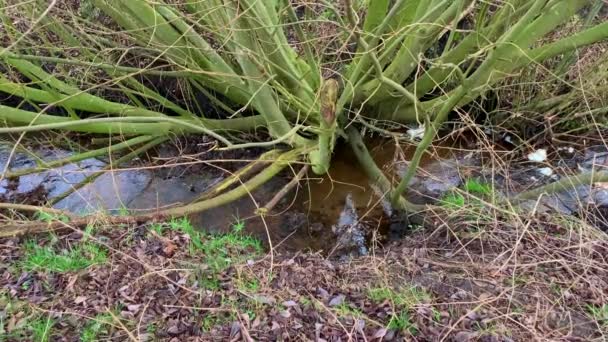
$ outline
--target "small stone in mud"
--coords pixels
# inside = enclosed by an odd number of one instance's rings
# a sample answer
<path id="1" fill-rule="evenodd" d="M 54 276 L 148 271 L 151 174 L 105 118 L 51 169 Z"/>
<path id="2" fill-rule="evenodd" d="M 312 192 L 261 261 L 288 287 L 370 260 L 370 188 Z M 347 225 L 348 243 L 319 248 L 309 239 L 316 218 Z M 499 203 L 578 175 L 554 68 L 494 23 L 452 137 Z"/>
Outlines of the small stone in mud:
<path id="1" fill-rule="evenodd" d="M 337 225 L 332 226 L 332 230 L 336 236 L 337 240 L 335 251 L 338 255 L 346 256 L 351 255 L 367 255 L 366 239 L 365 227 L 361 224 L 356 211 L 356 207 L 351 194 L 348 194 L 346 198 L 345 205 L 341 213 Z"/>

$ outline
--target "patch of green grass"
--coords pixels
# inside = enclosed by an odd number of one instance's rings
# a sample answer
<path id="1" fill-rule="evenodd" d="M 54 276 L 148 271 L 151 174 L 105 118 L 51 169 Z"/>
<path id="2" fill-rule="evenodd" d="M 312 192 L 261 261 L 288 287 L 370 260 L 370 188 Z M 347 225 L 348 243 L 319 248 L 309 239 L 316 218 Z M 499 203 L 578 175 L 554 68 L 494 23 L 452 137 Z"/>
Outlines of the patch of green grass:
<path id="1" fill-rule="evenodd" d="M 307 306 L 311 305 L 312 303 L 311 299 L 310 298 L 306 296 L 303 296 L 299 298 L 299 301 L 302 305 Z"/>
<path id="2" fill-rule="evenodd" d="M 146 327 L 146 333 L 153 336 L 156 335 L 157 327 L 155 323 L 148 323 Z"/>
<path id="3" fill-rule="evenodd" d="M 260 241 L 252 237 L 241 234 L 241 232 L 244 228 L 244 223 L 240 220 L 233 227 L 233 232 L 226 234 L 217 234 L 211 235 L 198 231 L 192 226 L 187 218 L 173 219 L 168 223 L 171 229 L 177 231 L 187 234 L 190 238 L 189 251 L 191 255 L 199 254 L 204 256 L 205 263 L 211 267 L 215 272 L 224 269 L 229 266 L 234 262 L 242 261 L 245 257 L 249 257 L 260 254 L 263 250 Z"/>
<path id="4" fill-rule="evenodd" d="M 107 327 L 113 320 L 112 316 L 107 313 L 99 314 L 88 322 L 81 332 L 80 339 L 83 342 L 91 342 L 98 341 L 100 334 L 107 333 Z"/>
<path id="5" fill-rule="evenodd" d="M 78 10 L 79 15 L 84 18 L 91 20 L 96 20 L 101 14 L 101 10 L 94 5 L 92 1 L 93 0 L 81 0 L 80 2 L 80 6 Z"/>
<path id="6" fill-rule="evenodd" d="M 592 318 L 598 322 L 598 324 L 599 324 L 608 328 L 608 304 L 604 304 L 601 306 L 589 305 L 588 304 L 587 309 Z"/>
<path id="7" fill-rule="evenodd" d="M 51 222 L 58 221 L 65 222 L 65 223 L 69 222 L 69 217 L 68 217 L 64 215 L 59 215 L 43 211 L 37 211 L 34 215 L 34 217 L 38 220 L 46 222 Z"/>
<path id="8" fill-rule="evenodd" d="M 35 271 L 39 270 L 62 273 L 84 269 L 93 265 L 104 263 L 107 259 L 106 252 L 98 245 L 91 243 L 82 243 L 75 247 L 57 252 L 52 246 L 40 246 L 33 240 L 25 243 L 25 258 L 22 263 L 23 268 L 30 271 Z"/>
<path id="9" fill-rule="evenodd" d="M 220 283 L 217 277 L 218 273 L 235 263 L 242 262 L 246 260 L 262 253 L 263 249 L 260 241 L 250 236 L 241 234 L 245 227 L 244 222 L 237 219 L 232 226 L 232 232 L 225 234 L 207 234 L 194 228 L 187 218 L 174 219 L 164 224 L 154 224 L 149 228 L 160 235 L 164 232 L 165 228 L 185 234 L 189 237 L 188 251 L 190 255 L 200 257 L 202 261 L 209 268 L 195 273 L 194 278 L 199 283 L 202 288 L 213 291 L 220 289 Z M 260 287 L 259 281 L 255 279 L 241 282 L 239 286 L 242 291 L 247 292 L 257 292 Z"/>
<path id="10" fill-rule="evenodd" d="M 194 254 L 197 250 L 202 251 L 203 250 L 202 233 L 195 230 L 188 219 L 185 217 L 178 219 L 174 218 L 169 221 L 169 226 L 172 230 L 181 232 L 186 234 L 189 236 L 190 240 L 189 250 L 190 254 Z"/>
<path id="11" fill-rule="evenodd" d="M 232 226 L 232 229 L 234 233 L 242 233 L 245 227 L 245 223 L 244 221 L 237 218 L 236 217 L 235 221 Z"/>
<path id="12" fill-rule="evenodd" d="M 456 192 L 452 192 L 447 194 L 441 199 L 441 204 L 445 207 L 451 209 L 459 209 L 465 206 L 465 197 L 461 194 Z"/>
<path id="13" fill-rule="evenodd" d="M 129 209 L 127 208 L 123 205 L 118 210 L 118 216 L 129 216 L 131 214 Z"/>
<path id="14" fill-rule="evenodd" d="M 201 322 L 201 330 L 204 332 L 209 332 L 216 326 L 221 325 L 227 321 L 223 314 L 217 314 L 210 312 L 205 314 Z"/>
<path id="15" fill-rule="evenodd" d="M 417 287 L 412 287 L 401 289 L 399 292 L 387 287 L 378 287 L 376 288 L 372 288 L 368 290 L 368 297 L 373 301 L 379 303 L 388 300 L 396 306 L 408 308 L 418 304 L 430 301 L 430 295 L 423 290 Z"/>
<path id="16" fill-rule="evenodd" d="M 43 318 L 35 320 L 29 323 L 29 328 L 32 332 L 33 337 L 34 341 L 41 342 L 46 342 L 50 340 L 52 329 L 55 323 L 50 316 L 43 319 Z"/>
<path id="17" fill-rule="evenodd" d="M 259 291 L 261 287 L 260 282 L 259 280 L 255 278 L 249 279 L 242 279 L 242 278 L 237 280 L 236 284 L 238 289 L 246 293 L 255 293 Z"/>
<path id="18" fill-rule="evenodd" d="M 155 232 L 157 235 L 162 236 L 164 232 L 165 228 L 166 227 L 162 224 L 158 223 L 154 223 L 150 226 L 150 230 Z"/>
<path id="19" fill-rule="evenodd" d="M 388 329 L 396 330 L 406 332 L 411 335 L 415 335 L 417 333 L 417 329 L 413 322 L 412 322 L 408 312 L 406 311 L 402 311 L 397 314 L 393 315 L 387 326 Z"/>
<path id="20" fill-rule="evenodd" d="M 94 234 L 97 230 L 97 228 L 95 225 L 89 224 L 85 227 L 83 235 L 85 239 L 90 239 Z"/>
<path id="21" fill-rule="evenodd" d="M 441 312 L 434 307 L 431 307 L 431 310 L 433 321 L 438 323 L 441 322 Z"/>
<path id="22" fill-rule="evenodd" d="M 233 233 L 225 235 L 218 235 L 210 237 L 210 239 L 206 240 L 202 250 L 205 255 L 206 262 L 212 269 L 221 270 L 231 265 L 232 263 L 241 261 L 248 257 L 259 255 L 262 251 L 262 247 L 260 241 L 254 238 Z"/>
<path id="23" fill-rule="evenodd" d="M 220 288 L 220 282 L 219 280 L 214 274 L 210 275 L 206 274 L 202 274 L 199 278 L 199 282 L 201 287 L 208 290 L 213 291 L 219 290 Z"/>
<path id="24" fill-rule="evenodd" d="M 335 310 L 338 316 L 343 317 L 345 317 L 360 318 L 364 316 L 363 312 L 361 310 L 346 303 L 343 303 L 335 307 Z"/>
<path id="25" fill-rule="evenodd" d="M 474 179 L 470 179 L 465 182 L 464 186 L 464 190 L 468 192 L 468 193 L 480 195 L 490 195 L 494 192 L 490 184 L 480 182 L 480 181 Z"/>

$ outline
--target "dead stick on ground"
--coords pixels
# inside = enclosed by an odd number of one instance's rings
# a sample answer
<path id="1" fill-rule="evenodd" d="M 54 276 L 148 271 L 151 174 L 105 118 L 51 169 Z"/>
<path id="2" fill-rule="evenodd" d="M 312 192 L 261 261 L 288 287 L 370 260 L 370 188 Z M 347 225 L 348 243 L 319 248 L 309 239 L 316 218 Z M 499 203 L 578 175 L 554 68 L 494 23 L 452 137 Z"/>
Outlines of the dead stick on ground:
<path id="1" fill-rule="evenodd" d="M 302 167 L 302 168 L 295 177 L 280 190 L 265 206 L 255 211 L 259 214 L 265 214 L 271 211 L 283 197 L 287 195 L 292 188 L 297 185 L 307 172 L 310 165 L 306 165 Z"/>
<path id="2" fill-rule="evenodd" d="M 0 209 L 5 209 L 21 211 L 40 212 L 61 216 L 63 215 L 67 217 L 71 217 L 74 216 L 70 213 L 57 209 L 43 207 L 31 205 L 24 204 L 4 203 L 0 203 Z"/>
<path id="3" fill-rule="evenodd" d="M 25 235 L 68 230 L 85 227 L 90 224 L 100 220 L 99 216 L 92 215 L 71 220 L 69 222 L 55 221 L 50 222 L 32 221 L 19 224 L 20 223 L 13 223 L 0 226 L 0 238 L 13 237 Z M 108 224 L 114 225 L 123 224 L 129 224 L 161 220 L 165 217 L 159 214 L 144 214 L 146 215 L 132 216 L 114 216 L 104 217 L 103 221 Z"/>

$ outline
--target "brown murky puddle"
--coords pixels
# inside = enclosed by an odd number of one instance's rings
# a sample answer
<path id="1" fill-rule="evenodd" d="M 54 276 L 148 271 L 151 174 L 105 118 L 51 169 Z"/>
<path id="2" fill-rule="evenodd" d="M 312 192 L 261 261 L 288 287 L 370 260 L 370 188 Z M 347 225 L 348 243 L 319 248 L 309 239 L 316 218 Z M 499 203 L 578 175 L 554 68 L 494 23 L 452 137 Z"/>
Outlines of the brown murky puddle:
<path id="1" fill-rule="evenodd" d="M 227 231 L 237 218 L 244 220 L 247 232 L 267 242 L 269 236 L 273 247 L 284 250 L 307 250 L 331 252 L 335 246 L 336 237 L 331 227 L 339 221 L 341 213 L 345 212 L 346 197 L 350 196 L 355 207 L 356 216 L 353 221 L 364 224 L 369 238 L 374 232 L 384 235 L 388 232 L 389 220 L 382 207 L 381 200 L 370 186 L 364 172 L 359 166 L 356 159 L 349 146 L 345 144 L 336 147 L 331 167 L 327 175 L 319 176 L 309 173 L 309 179 L 302 182 L 301 186 L 283 199 L 282 206 L 263 219 L 253 214 L 257 206 L 251 198 L 245 198 L 228 206 L 211 210 L 191 217 L 191 221 L 197 226 L 214 231 Z M 367 142 L 373 157 L 389 178 L 393 179 L 396 184 L 399 180 L 396 170 L 404 167 L 414 154 L 415 145 L 401 145 L 398 150 L 394 141 L 376 139 Z M 452 142 L 443 146 L 433 148 L 425 154 L 421 163 L 422 167 L 441 159 L 452 157 L 456 150 Z M 256 199 L 261 206 L 279 190 L 282 185 L 271 183 L 254 192 L 252 197 Z"/>
<path id="2" fill-rule="evenodd" d="M 304 185 L 304 191 L 300 192 L 295 202 L 299 204 L 298 208 L 305 211 L 322 222 L 328 225 L 335 223 L 337 218 L 344 207 L 346 197 L 350 194 L 357 208 L 364 211 L 359 214 L 371 218 L 379 218 L 376 212 L 381 210 L 380 200 L 370 186 L 366 174 L 360 167 L 351 149 L 347 145 L 337 146 L 328 175 L 322 177 L 312 178 Z M 400 177 L 395 172 L 399 164 L 404 167 L 412 157 L 415 151 L 415 145 L 400 145 L 398 150 L 395 142 L 377 139 L 367 143 L 373 158 L 389 178 L 397 183 Z M 421 168 L 439 159 L 448 158 L 453 154 L 454 149 L 446 146 L 435 148 L 424 156 L 421 162 Z"/>
<path id="3" fill-rule="evenodd" d="M 286 183 L 292 175 L 286 174 L 282 177 L 276 177 L 246 197 L 228 205 L 212 209 L 189 217 L 195 228 L 211 232 L 227 232 L 237 221 L 244 222 L 246 232 L 266 241 L 271 241 L 266 245 L 283 250 L 309 250 L 331 252 L 335 245 L 337 234 L 331 229 L 341 221 L 364 225 L 365 240 L 374 232 L 386 234 L 389 221 L 382 208 L 382 201 L 369 185 L 367 178 L 347 143 L 336 146 L 331 167 L 327 175 L 319 176 L 309 173 L 309 179 L 303 181 L 299 187 L 286 196 L 270 214 L 262 218 L 254 214 L 257 208 L 265 205 Z M 189 203 L 201 193 L 221 180 L 225 175 L 206 167 L 195 169 L 180 167 L 169 168 L 169 172 L 160 172 L 133 167 L 123 170 L 118 170 L 104 174 L 93 183 L 88 185 L 56 204 L 56 208 L 84 214 L 103 209 L 115 214 L 126 208 L 131 211 L 158 209 L 181 203 Z M 21 194 L 28 194 L 34 189 L 42 189 L 44 194 L 40 199 L 57 197 L 83 180 L 85 176 L 107 165 L 101 160 L 91 159 L 38 174 L 22 176 L 13 191 L 6 180 L 0 186 L 0 195 L 7 196 L 7 201 Z M 373 157 L 389 178 L 396 182 L 414 153 L 415 145 L 401 144 L 398 149 L 393 140 L 371 139 L 367 143 Z M 439 147 L 431 148 L 422 161 L 422 168 L 443 160 L 453 159 L 455 143 L 448 142 Z M 30 167 L 35 163 L 26 155 L 17 155 L 10 164 L 13 168 Z M 69 152 L 53 149 L 42 149 L 34 153 L 46 159 L 56 158 Z M 0 166 L 8 160 L 10 150 L 1 150 L 0 155 Z M 168 156 L 179 155 L 179 151 L 169 151 Z M 435 185 L 443 183 L 445 179 L 437 179 Z"/>

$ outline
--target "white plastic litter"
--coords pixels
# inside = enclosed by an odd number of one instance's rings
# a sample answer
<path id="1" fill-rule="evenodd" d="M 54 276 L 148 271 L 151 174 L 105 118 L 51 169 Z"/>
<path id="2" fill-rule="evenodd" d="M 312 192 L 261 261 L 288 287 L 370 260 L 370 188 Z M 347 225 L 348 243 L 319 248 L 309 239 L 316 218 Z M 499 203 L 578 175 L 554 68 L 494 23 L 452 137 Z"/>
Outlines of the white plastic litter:
<path id="1" fill-rule="evenodd" d="M 528 160 L 533 161 L 531 162 L 536 162 L 540 163 L 545 161 L 547 158 L 547 151 L 544 149 L 539 149 L 527 155 Z"/>
<path id="2" fill-rule="evenodd" d="M 542 167 L 544 168 L 539 168 L 538 171 L 541 174 L 548 177 L 553 175 L 554 173 L 553 169 L 549 167 Z"/>
<path id="3" fill-rule="evenodd" d="M 412 140 L 418 140 L 422 139 L 423 136 L 425 131 L 425 127 L 423 123 L 422 125 L 420 125 L 416 128 L 412 128 L 407 130 L 407 133 L 411 141 Z"/>

